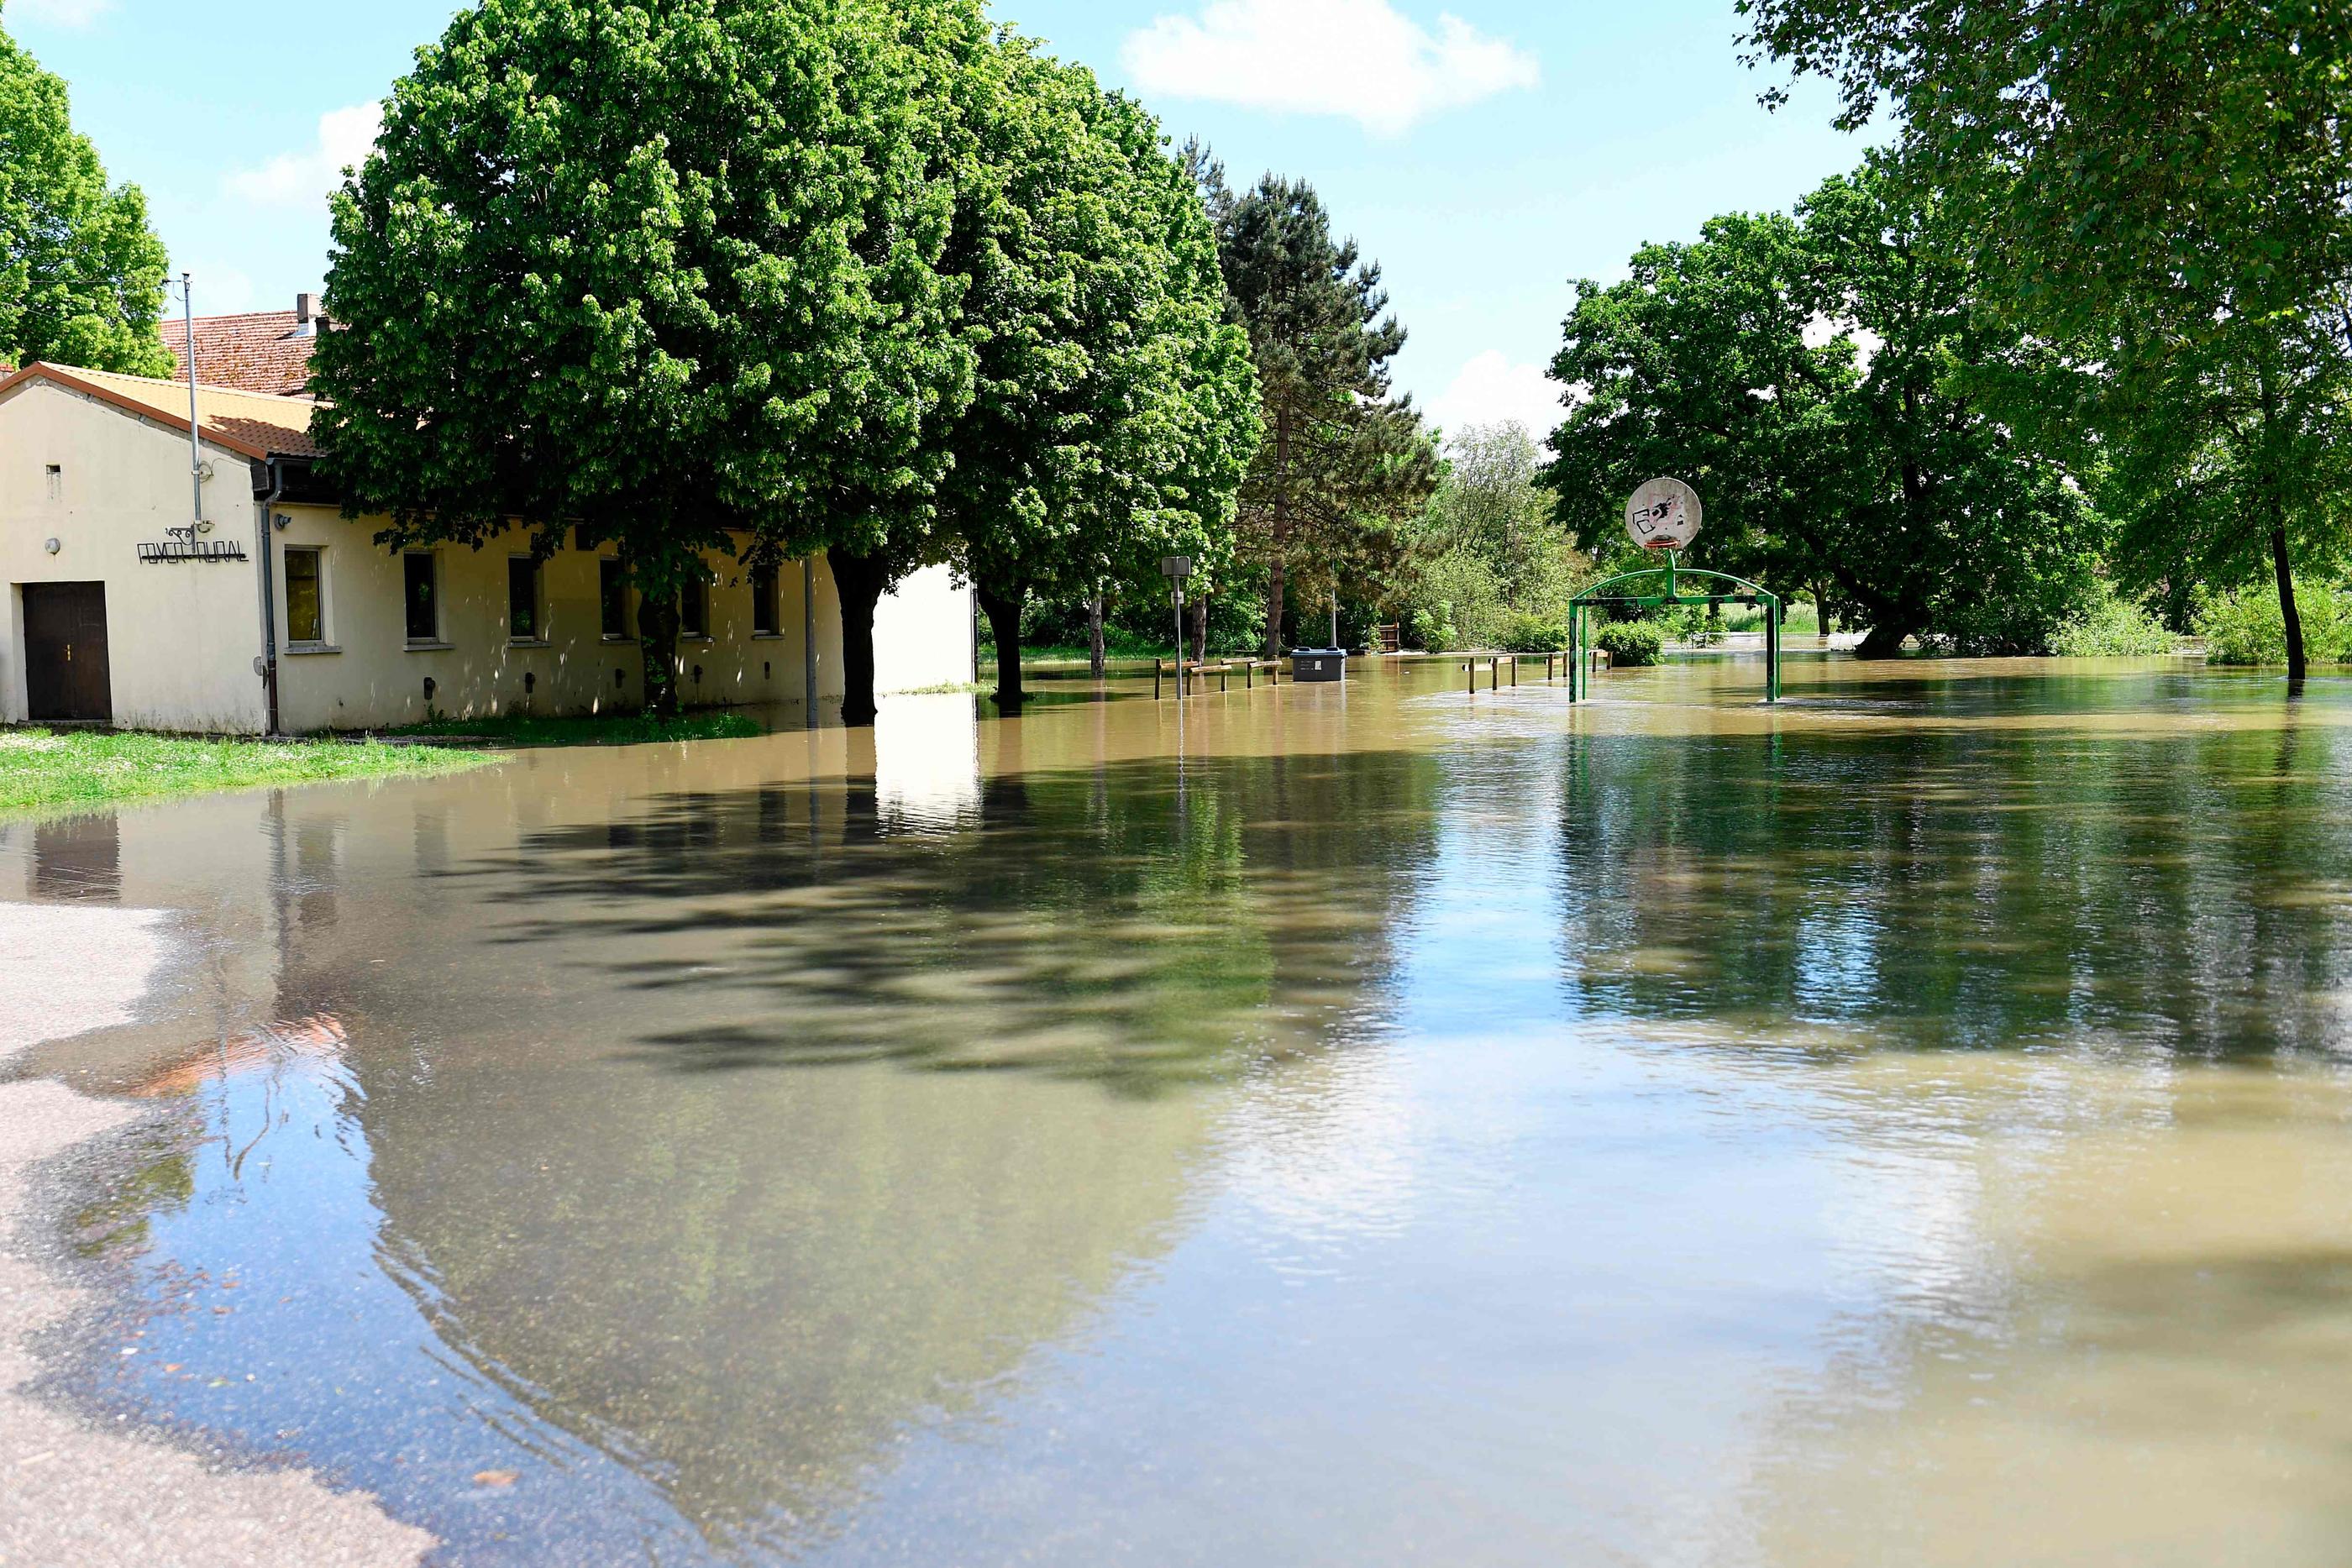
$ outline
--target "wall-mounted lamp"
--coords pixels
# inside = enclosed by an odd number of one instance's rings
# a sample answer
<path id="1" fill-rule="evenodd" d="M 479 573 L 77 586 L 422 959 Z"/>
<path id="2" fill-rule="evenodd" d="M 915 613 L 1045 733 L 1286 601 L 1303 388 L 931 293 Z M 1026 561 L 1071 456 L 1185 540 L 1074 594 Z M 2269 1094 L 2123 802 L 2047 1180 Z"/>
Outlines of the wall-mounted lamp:
<path id="1" fill-rule="evenodd" d="M 50 537 L 44 541 L 44 548 L 46 552 L 53 556 L 58 554 L 61 550 L 62 545 L 60 539 L 55 537 Z"/>
<path id="2" fill-rule="evenodd" d="M 695 664 L 692 673 L 694 681 L 698 684 L 702 681 L 704 673 L 702 665 Z"/>
<path id="3" fill-rule="evenodd" d="M 625 670 L 616 668 L 614 672 L 616 690 L 625 685 Z"/>
<path id="4" fill-rule="evenodd" d="M 273 515 L 272 521 L 276 529 L 282 532 L 289 528 L 293 519 L 289 514 L 278 513 Z"/>
<path id="5" fill-rule="evenodd" d="M 430 676 L 426 676 L 423 682 L 423 692 L 425 702 L 429 705 L 433 700 L 437 688 L 436 680 Z"/>
<path id="6" fill-rule="evenodd" d="M 770 662 L 763 661 L 763 679 L 772 678 L 772 665 Z"/>
<path id="7" fill-rule="evenodd" d="M 535 690 L 535 672 L 525 672 L 523 678 L 523 683 L 527 695 Z"/>

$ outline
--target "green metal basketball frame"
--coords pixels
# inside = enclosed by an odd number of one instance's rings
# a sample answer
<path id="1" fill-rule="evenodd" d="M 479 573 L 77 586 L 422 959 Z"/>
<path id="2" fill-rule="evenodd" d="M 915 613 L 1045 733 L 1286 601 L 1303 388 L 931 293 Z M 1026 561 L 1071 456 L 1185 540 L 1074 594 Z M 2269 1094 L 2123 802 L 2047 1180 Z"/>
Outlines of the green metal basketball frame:
<path id="1" fill-rule="evenodd" d="M 1721 606 L 1727 603 L 1767 607 L 1768 703 L 1777 703 L 1781 697 L 1781 622 L 1783 604 L 1780 597 L 1748 580 L 1718 572 L 1680 568 L 1676 552 L 1668 551 L 1664 568 L 1648 568 L 1610 578 L 1585 590 L 1570 602 L 1570 699 L 1574 703 L 1589 696 L 1588 645 L 1585 634 L 1587 612 L 1602 607 L 1651 608 L 1672 606 Z M 1681 581 L 1688 577 L 1732 586 L 1734 592 L 1686 594 L 1681 591 Z M 1626 592 L 1633 583 L 1663 577 L 1664 592 Z"/>

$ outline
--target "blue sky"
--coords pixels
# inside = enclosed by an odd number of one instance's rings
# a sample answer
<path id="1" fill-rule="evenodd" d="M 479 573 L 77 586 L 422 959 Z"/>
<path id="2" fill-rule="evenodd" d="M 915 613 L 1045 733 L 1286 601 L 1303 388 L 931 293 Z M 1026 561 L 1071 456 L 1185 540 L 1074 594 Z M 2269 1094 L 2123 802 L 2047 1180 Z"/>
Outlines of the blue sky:
<path id="1" fill-rule="evenodd" d="M 998 14 L 1144 99 L 1177 139 L 1196 131 L 1213 142 L 1238 183 L 1267 168 L 1314 181 L 1339 222 L 1381 264 L 1410 339 L 1398 380 L 1448 425 L 1500 417 L 1542 418 L 1551 392 L 1541 381 L 1577 277 L 1617 277 L 1638 243 L 1685 237 L 1718 211 L 1785 207 L 1822 178 L 1859 162 L 1863 144 L 1829 128 L 1829 96 L 1813 88 L 1776 115 L 1754 101 L 1769 79 L 1738 64 L 1733 0 L 997 0 Z M 95 140 L 113 178 L 143 185 L 175 267 L 194 271 L 200 311 L 283 308 L 322 277 L 330 170 L 369 139 L 373 104 L 456 9 L 451 0 L 1 0 L 0 23 L 72 87 L 77 124 Z"/>

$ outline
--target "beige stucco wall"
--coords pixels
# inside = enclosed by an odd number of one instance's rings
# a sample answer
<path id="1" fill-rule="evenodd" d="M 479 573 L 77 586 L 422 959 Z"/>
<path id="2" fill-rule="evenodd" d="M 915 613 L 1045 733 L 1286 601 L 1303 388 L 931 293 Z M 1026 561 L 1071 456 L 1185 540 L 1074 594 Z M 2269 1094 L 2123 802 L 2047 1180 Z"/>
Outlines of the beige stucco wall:
<path id="1" fill-rule="evenodd" d="M 642 650 L 635 639 L 609 640 L 602 632 L 598 560 L 614 551 L 562 549 L 541 566 L 542 637 L 524 643 L 509 637 L 508 562 L 530 551 L 528 532 L 516 529 L 477 549 L 433 546 L 442 604 L 439 643 L 418 647 L 407 640 L 400 557 L 372 542 L 380 522 L 343 519 L 331 507 L 278 507 L 289 525 L 273 532 L 274 585 L 281 638 L 280 723 L 288 731 L 349 730 L 417 722 L 426 717 L 425 678 L 436 682 L 431 707 L 452 717 L 509 713 L 572 714 L 635 709 L 643 698 Z M 796 704 L 803 701 L 806 598 L 802 563 L 788 563 L 779 575 L 779 632 L 754 633 L 751 573 L 725 552 L 711 552 L 709 638 L 679 643 L 680 690 L 688 706 Z M 970 678 L 971 598 L 943 568 L 909 577 L 877 611 L 877 689 L 885 693 L 940 685 Z M 327 643 L 315 650 L 282 641 L 289 627 L 283 552 L 289 548 L 320 548 Z M 829 568 L 819 556 L 804 580 L 813 590 L 819 702 L 837 701 L 844 693 L 840 609 Z"/>
<path id="2" fill-rule="evenodd" d="M 28 380 L 0 399 L 0 722 L 21 722 L 27 716 L 22 589 L 26 583 L 100 581 L 106 588 L 114 720 L 124 727 L 222 732 L 257 731 L 263 722 L 263 688 L 253 669 L 260 637 L 254 562 L 142 564 L 136 546 L 166 539 L 165 528 L 186 525 L 191 503 L 187 435 L 50 383 Z M 205 516 L 215 526 L 207 541 L 241 541 L 251 553 L 255 526 L 248 465 L 235 453 L 205 448 L 215 476 L 205 486 Z M 47 469 L 58 466 L 58 497 L 50 498 Z M 45 546 L 54 537 L 61 548 L 52 556 Z"/>
<path id="3" fill-rule="evenodd" d="M 258 732 L 265 722 L 263 688 L 252 667 L 261 647 L 257 562 L 142 564 L 136 547 L 188 520 L 186 435 L 51 383 L 23 382 L 0 402 L 0 723 L 26 717 L 21 585 L 29 582 L 105 581 L 115 717 L 120 726 L 173 730 Z M 530 548 L 520 529 L 481 548 L 436 546 L 443 623 L 436 646 L 413 647 L 405 634 L 401 561 L 373 540 L 380 522 L 344 519 L 331 507 L 281 505 L 268 541 L 280 648 L 279 723 L 289 732 L 384 727 L 426 717 L 425 678 L 436 683 L 430 706 L 445 714 L 597 712 L 640 706 L 644 684 L 639 645 L 602 636 L 596 553 L 566 548 L 542 567 L 542 639 L 518 643 L 507 634 L 507 562 Z M 801 564 L 790 562 L 779 575 L 779 632 L 753 634 L 751 573 L 724 552 L 711 554 L 710 638 L 680 644 L 681 692 L 689 705 L 798 704 L 803 696 L 806 604 Z M 877 687 L 886 694 L 969 680 L 972 626 L 970 594 L 942 567 L 916 574 L 883 602 L 877 618 Z M 207 448 L 215 473 L 205 494 L 212 540 L 233 540 L 254 551 L 257 520 L 246 459 Z M 283 554 L 289 546 L 321 549 L 327 636 L 312 648 L 289 643 Z M 839 607 L 830 572 L 821 557 L 811 567 L 820 702 L 838 700 L 843 691 Z M 61 496 L 49 499 L 47 468 L 59 466 Z"/>

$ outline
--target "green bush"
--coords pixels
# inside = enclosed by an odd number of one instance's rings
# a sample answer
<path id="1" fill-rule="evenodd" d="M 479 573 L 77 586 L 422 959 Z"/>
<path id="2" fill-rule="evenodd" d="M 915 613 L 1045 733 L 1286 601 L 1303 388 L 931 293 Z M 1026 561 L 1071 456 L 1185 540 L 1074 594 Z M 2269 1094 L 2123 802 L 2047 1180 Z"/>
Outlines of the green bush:
<path id="1" fill-rule="evenodd" d="M 1663 632 L 1657 623 L 1647 622 L 1617 622 L 1603 624 L 1597 631 L 1594 640 L 1597 646 L 1610 654 L 1612 665 L 1631 667 L 1654 664 L 1658 662 L 1664 644 Z"/>
<path id="2" fill-rule="evenodd" d="M 1569 630 L 1564 622 L 1546 616 L 1522 612 L 1512 618 L 1504 628 L 1499 643 L 1502 651 L 1517 653 L 1554 653 L 1569 646 Z"/>
<path id="3" fill-rule="evenodd" d="M 1457 646 L 1457 639 L 1450 603 L 1441 601 L 1433 605 L 1409 610 L 1402 620 L 1403 638 L 1409 647 L 1421 652 L 1439 652 Z"/>
<path id="4" fill-rule="evenodd" d="M 2214 664 L 2250 665 L 2282 664 L 2286 660 L 2284 622 L 2274 589 L 2266 585 L 2200 595 L 2193 622 L 2198 634 L 2206 639 L 2208 662 Z M 2297 582 L 2295 591 L 2308 659 L 2315 664 L 2342 663 L 2352 650 L 2352 594 L 2328 585 Z"/>
<path id="5" fill-rule="evenodd" d="M 2110 586 L 2102 584 L 2099 592 L 2053 632 L 2050 640 L 2052 653 L 2063 657 L 2126 657 L 2160 655 L 2171 653 L 2175 640 L 2171 632 L 2143 606 L 2117 596 Z"/>

